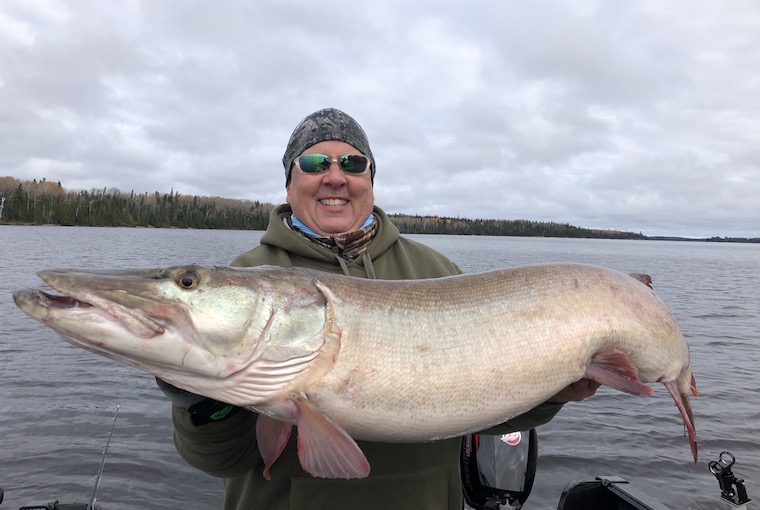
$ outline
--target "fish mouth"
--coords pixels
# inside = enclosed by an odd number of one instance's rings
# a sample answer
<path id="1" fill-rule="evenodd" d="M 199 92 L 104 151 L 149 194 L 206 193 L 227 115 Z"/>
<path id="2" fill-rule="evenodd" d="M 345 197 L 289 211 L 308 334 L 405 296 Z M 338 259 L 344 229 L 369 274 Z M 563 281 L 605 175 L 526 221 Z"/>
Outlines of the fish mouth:
<path id="1" fill-rule="evenodd" d="M 83 323 L 85 315 L 88 319 L 94 319 L 99 323 L 109 323 L 113 325 L 119 325 L 133 335 L 142 338 L 151 338 L 163 334 L 168 321 L 162 321 L 153 317 L 146 310 L 157 309 L 160 303 L 148 298 L 134 295 L 119 289 L 97 289 L 93 291 L 84 290 L 82 286 L 70 286 L 66 279 L 62 278 L 53 271 L 41 271 L 37 275 L 59 294 L 53 294 L 37 289 L 28 289 L 16 292 L 13 296 L 16 304 L 20 309 L 32 317 L 59 331 L 65 326 L 67 330 L 78 322 Z"/>
<path id="2" fill-rule="evenodd" d="M 196 269 L 183 266 L 178 268 L 129 270 L 111 269 L 94 270 L 80 269 L 49 269 L 36 273 L 50 288 L 29 288 L 16 291 L 13 295 L 14 302 L 22 312 L 52 329 L 66 341 L 76 346 L 140 369 L 169 380 L 175 380 L 188 372 L 199 377 L 216 377 L 218 370 L 204 340 L 194 326 L 191 310 L 183 300 L 173 295 L 174 286 L 190 278 Z"/>
<path id="3" fill-rule="evenodd" d="M 28 290 L 29 294 L 36 300 L 39 305 L 49 309 L 60 309 L 83 308 L 90 308 L 94 306 L 90 303 L 78 299 L 72 296 L 60 295 L 55 295 L 39 290 Z"/>

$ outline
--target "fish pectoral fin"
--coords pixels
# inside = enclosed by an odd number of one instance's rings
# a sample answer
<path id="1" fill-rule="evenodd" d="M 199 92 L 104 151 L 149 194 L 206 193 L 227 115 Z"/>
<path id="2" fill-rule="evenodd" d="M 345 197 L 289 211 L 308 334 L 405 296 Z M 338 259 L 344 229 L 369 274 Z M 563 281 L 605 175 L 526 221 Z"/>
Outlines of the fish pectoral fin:
<path id="1" fill-rule="evenodd" d="M 617 349 L 610 348 L 595 354 L 588 365 L 584 377 L 633 395 L 651 395 L 653 392 L 652 388 L 641 381 L 638 376 L 638 371 L 628 358 L 625 353 Z"/>
<path id="2" fill-rule="evenodd" d="M 256 428 L 256 433 L 258 448 L 265 465 L 263 475 L 266 480 L 271 480 L 270 468 L 274 462 L 278 459 L 288 442 L 292 429 L 292 424 L 279 421 L 266 415 L 260 414 L 257 419 Z"/>
<path id="3" fill-rule="evenodd" d="M 369 475 L 370 467 L 366 457 L 353 439 L 343 429 L 330 419 L 322 414 L 309 402 L 300 398 L 293 398 L 297 408 L 296 415 L 299 460 L 304 470 L 316 477 L 349 479 L 354 478 L 364 478 Z"/>
<path id="4" fill-rule="evenodd" d="M 682 417 L 685 433 L 688 435 L 691 449 L 695 464 L 698 462 L 698 447 L 693 414 L 688 393 L 681 393 L 678 388 L 676 381 L 671 381 L 663 383 L 672 397 Z"/>

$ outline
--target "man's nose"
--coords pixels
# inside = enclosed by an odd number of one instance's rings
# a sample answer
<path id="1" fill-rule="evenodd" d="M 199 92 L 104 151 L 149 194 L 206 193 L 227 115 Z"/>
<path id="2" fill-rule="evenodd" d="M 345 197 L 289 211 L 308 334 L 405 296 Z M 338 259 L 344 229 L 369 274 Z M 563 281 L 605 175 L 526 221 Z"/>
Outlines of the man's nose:
<path id="1" fill-rule="evenodd" d="M 339 185 L 346 182 L 346 178 L 344 173 L 340 167 L 337 161 L 331 161 L 330 166 L 325 173 L 324 177 L 324 181 L 334 186 Z"/>

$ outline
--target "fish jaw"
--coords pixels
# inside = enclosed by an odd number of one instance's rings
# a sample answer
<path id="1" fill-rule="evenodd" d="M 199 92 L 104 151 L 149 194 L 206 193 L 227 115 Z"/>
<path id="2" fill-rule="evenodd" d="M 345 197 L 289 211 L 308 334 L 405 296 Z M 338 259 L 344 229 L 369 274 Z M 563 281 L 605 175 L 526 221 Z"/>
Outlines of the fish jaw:
<path id="1" fill-rule="evenodd" d="M 225 369 L 232 371 L 233 367 L 220 367 L 207 347 L 209 341 L 200 337 L 186 300 L 178 299 L 172 289 L 184 274 L 197 273 L 194 267 L 182 271 L 169 270 L 137 270 L 127 271 L 113 270 L 93 271 L 58 269 L 40 271 L 37 275 L 60 295 L 51 294 L 38 290 L 22 290 L 14 294 L 14 302 L 26 314 L 51 328 L 72 344 L 149 372 L 172 382 L 174 372 L 188 373 L 194 376 L 220 377 Z"/>
<path id="2" fill-rule="evenodd" d="M 180 306 L 133 294 L 114 288 L 89 289 L 85 282 L 96 280 L 91 273 L 68 273 L 65 278 L 57 271 L 40 271 L 39 276 L 62 295 L 56 295 L 34 289 L 21 290 L 14 293 L 14 302 L 23 312 L 54 330 L 67 341 L 77 346 L 160 376 L 164 376 L 175 367 L 186 365 L 194 345 L 199 344 L 194 329 L 187 327 L 189 319 L 185 310 Z"/>
<path id="3" fill-rule="evenodd" d="M 292 386 L 314 379 L 333 365 L 340 337 L 329 329 L 325 298 L 308 275 L 299 275 L 287 270 L 263 271 L 256 268 L 209 267 L 190 265 L 151 270 L 45 270 L 37 274 L 61 296 L 35 290 L 20 290 L 13 295 L 17 306 L 28 315 L 51 328 L 72 344 L 151 373 L 180 388 L 245 408 L 276 400 Z M 322 349 L 326 337 L 331 340 L 331 349 Z"/>
<path id="4" fill-rule="evenodd" d="M 73 288 L 68 293 L 62 285 L 55 285 L 60 281 L 53 277 L 54 273 L 50 271 L 42 271 L 37 274 L 54 289 L 66 293 L 62 295 L 56 295 L 37 290 L 28 289 L 14 293 L 14 302 L 24 312 L 62 334 L 67 333 L 74 334 L 82 328 L 77 327 L 78 322 L 102 324 L 105 329 L 106 324 L 125 329 L 132 335 L 143 338 L 151 338 L 164 333 L 164 328 L 140 308 L 131 309 L 123 306 L 105 296 L 101 297 L 89 291 Z"/>

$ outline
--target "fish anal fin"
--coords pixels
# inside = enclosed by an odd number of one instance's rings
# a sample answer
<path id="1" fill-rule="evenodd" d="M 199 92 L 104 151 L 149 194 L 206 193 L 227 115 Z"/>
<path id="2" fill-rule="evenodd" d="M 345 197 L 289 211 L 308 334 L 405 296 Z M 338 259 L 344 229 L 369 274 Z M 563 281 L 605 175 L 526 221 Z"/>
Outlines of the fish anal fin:
<path id="1" fill-rule="evenodd" d="M 624 352 L 610 347 L 594 355 L 588 365 L 584 377 L 633 395 L 650 395 L 654 392 L 651 387 L 643 383 L 638 377 L 638 371 Z"/>
<path id="2" fill-rule="evenodd" d="M 678 388 L 676 380 L 663 383 L 672 397 L 682 417 L 685 433 L 689 438 L 690 445 L 695 464 L 698 462 L 698 449 L 696 433 L 694 425 L 694 419 L 689 398 L 688 393 L 681 393 Z"/>
<path id="3" fill-rule="evenodd" d="M 256 433 L 259 450 L 265 465 L 263 475 L 266 480 L 271 480 L 270 469 L 273 463 L 278 459 L 288 442 L 292 429 L 293 425 L 289 423 L 279 421 L 266 415 L 260 414 L 257 419 L 256 428 Z"/>
<path id="4" fill-rule="evenodd" d="M 299 398 L 295 398 L 298 441 L 298 455 L 303 469 L 315 477 L 348 479 L 353 478 L 366 478 L 369 474 L 370 468 L 369 463 L 361 450 L 353 439 L 339 426 L 330 419 L 319 412 L 311 403 Z"/>

